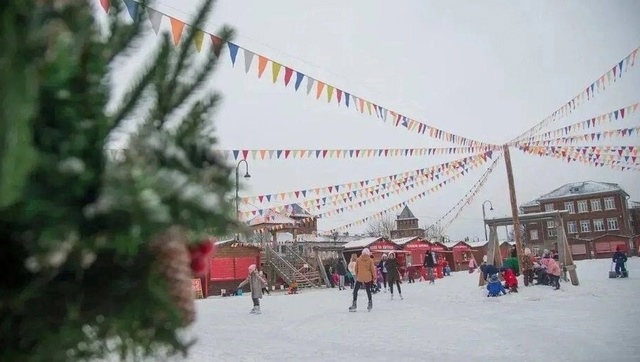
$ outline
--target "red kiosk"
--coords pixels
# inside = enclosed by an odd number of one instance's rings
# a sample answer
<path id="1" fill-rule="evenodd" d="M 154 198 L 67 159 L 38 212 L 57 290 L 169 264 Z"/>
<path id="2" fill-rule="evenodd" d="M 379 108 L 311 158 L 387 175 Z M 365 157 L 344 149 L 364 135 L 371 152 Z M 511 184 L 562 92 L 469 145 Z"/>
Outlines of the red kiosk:
<path id="1" fill-rule="evenodd" d="M 406 255 L 408 252 L 401 250 L 401 247 L 389 239 L 382 237 L 370 237 L 349 242 L 344 245 L 344 253 L 345 260 L 349 261 L 352 254 L 360 255 L 361 251 L 365 248 L 369 248 L 371 252 L 376 266 L 380 261 L 383 254 L 387 254 L 390 252 L 394 252 L 398 261 L 403 268 L 406 266 Z"/>
<path id="2" fill-rule="evenodd" d="M 453 257 L 453 265 L 450 265 L 454 271 L 459 271 L 468 270 L 469 261 L 474 258 L 471 245 L 463 241 L 459 241 L 450 246 L 449 249 L 451 250 Z"/>
<path id="3" fill-rule="evenodd" d="M 392 239 L 393 242 L 401 247 L 405 253 L 405 266 L 411 265 L 412 272 L 419 276 L 425 274 L 424 267 L 425 254 L 431 247 L 431 243 L 425 239 L 418 237 L 404 237 L 406 238 Z"/>
<path id="4" fill-rule="evenodd" d="M 446 245 L 440 242 L 433 242 L 431 248 L 432 253 L 435 253 L 436 261 L 436 267 L 435 269 L 436 273 L 436 277 L 440 279 L 444 277 L 444 266 L 446 260 L 450 265 L 451 261 L 451 257 L 448 257 L 447 254 L 450 254 Z"/>

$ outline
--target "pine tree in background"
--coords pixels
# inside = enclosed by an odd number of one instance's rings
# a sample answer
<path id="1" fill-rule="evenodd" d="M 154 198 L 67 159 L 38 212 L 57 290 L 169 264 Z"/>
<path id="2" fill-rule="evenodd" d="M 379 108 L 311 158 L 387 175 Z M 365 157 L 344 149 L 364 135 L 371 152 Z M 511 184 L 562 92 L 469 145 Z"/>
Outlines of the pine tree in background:
<path id="1" fill-rule="evenodd" d="M 105 112 L 111 95 L 109 70 L 133 49 L 141 35 L 143 10 L 132 24 L 122 21 L 121 4 L 114 0 L 109 15 L 109 35 L 102 34 L 91 5 L 85 1 L 8 0 L 0 2 L 1 27 L 0 38 L 0 247 L 1 278 L 0 283 L 0 361 L 64 361 L 96 359 L 118 352 L 121 357 L 167 355 L 187 351 L 190 342 L 180 337 L 180 330 L 193 320 L 188 244 L 198 243 L 208 232 L 223 235 L 237 228 L 228 195 L 232 189 L 231 168 L 211 152 L 216 141 L 211 134 L 211 114 L 221 97 L 203 90 L 215 66 L 222 46 L 233 34 L 227 27 L 220 32 L 221 43 L 210 51 L 205 61 L 198 62 L 192 43 L 213 5 L 207 0 L 177 49 L 166 34 L 148 66 L 140 71 L 138 78 L 114 112 Z M 109 139 L 129 122 L 135 125 L 123 157 L 115 162 L 106 157 Z"/>

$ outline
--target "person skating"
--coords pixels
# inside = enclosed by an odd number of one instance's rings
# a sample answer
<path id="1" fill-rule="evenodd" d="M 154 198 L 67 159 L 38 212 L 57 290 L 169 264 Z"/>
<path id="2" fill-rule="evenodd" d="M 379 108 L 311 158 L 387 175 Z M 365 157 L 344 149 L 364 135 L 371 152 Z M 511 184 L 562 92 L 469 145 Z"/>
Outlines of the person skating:
<path id="1" fill-rule="evenodd" d="M 396 284 L 399 297 L 403 300 L 400 284 L 400 265 L 398 261 L 395 257 L 395 253 L 391 252 L 388 256 L 386 263 L 387 273 L 387 278 L 392 301 L 394 297 L 394 283 Z"/>
<path id="2" fill-rule="evenodd" d="M 381 271 L 382 275 L 384 290 L 385 294 L 387 290 L 387 275 L 388 273 L 386 265 L 386 261 L 388 260 L 388 256 L 387 254 L 383 254 L 380 261 L 378 265 L 378 269 Z"/>
<path id="3" fill-rule="evenodd" d="M 354 253 L 355 254 L 351 254 L 350 261 L 348 265 L 348 270 L 351 276 L 350 285 L 351 289 L 354 289 L 355 283 L 355 268 L 357 257 L 358 256 Z"/>
<path id="4" fill-rule="evenodd" d="M 338 274 L 339 280 L 338 282 L 339 290 L 344 290 L 345 288 L 345 278 L 347 271 L 344 262 L 340 256 L 337 261 L 335 269 L 337 274 Z"/>
<path id="5" fill-rule="evenodd" d="M 615 265 L 615 271 L 618 276 L 624 278 L 628 276 L 627 271 L 625 265 L 627 258 L 626 254 L 621 250 L 620 246 L 616 246 L 616 251 L 613 256 L 612 260 Z"/>
<path id="6" fill-rule="evenodd" d="M 429 250 L 425 253 L 424 266 L 426 268 L 427 272 L 427 277 L 429 281 L 429 284 L 434 284 L 435 282 L 434 276 L 435 258 L 434 254 Z"/>
<path id="7" fill-rule="evenodd" d="M 255 264 L 253 264 L 248 267 L 249 274 L 245 280 L 238 285 L 238 289 L 240 289 L 247 284 L 249 284 L 251 293 L 251 297 L 253 302 L 253 307 L 250 313 L 255 314 L 260 314 L 260 304 L 259 299 L 261 299 L 263 295 L 262 292 L 262 288 L 267 285 L 267 281 L 263 278 L 262 278 L 258 272 Z"/>
<path id="8" fill-rule="evenodd" d="M 267 280 L 267 285 L 262 288 L 262 292 L 265 293 L 270 296 L 270 293 L 268 285 L 268 279 L 266 275 L 263 271 L 260 271 L 259 273 L 262 278 L 266 280 Z"/>
<path id="9" fill-rule="evenodd" d="M 352 304 L 349 308 L 349 312 L 355 312 L 357 309 L 357 299 L 359 290 L 364 284 L 368 299 L 368 310 L 371 311 L 373 306 L 372 303 L 372 299 L 371 288 L 376 276 L 376 268 L 369 249 L 365 248 L 357 259 L 354 270 L 355 272 L 355 277 L 356 281 L 353 293 L 353 300 Z"/>

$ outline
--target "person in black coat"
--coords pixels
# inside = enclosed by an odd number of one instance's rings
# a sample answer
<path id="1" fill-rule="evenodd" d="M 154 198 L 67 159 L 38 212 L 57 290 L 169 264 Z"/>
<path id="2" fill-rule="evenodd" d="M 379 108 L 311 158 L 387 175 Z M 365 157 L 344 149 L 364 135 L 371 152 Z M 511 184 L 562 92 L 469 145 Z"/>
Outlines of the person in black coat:
<path id="1" fill-rule="evenodd" d="M 342 259 L 343 258 L 338 258 L 335 268 L 337 275 L 338 273 L 339 279 L 339 290 L 344 290 L 345 288 L 345 283 L 346 267 Z"/>
<path id="2" fill-rule="evenodd" d="M 427 276 L 430 284 L 434 284 L 435 282 L 434 275 L 435 259 L 435 255 L 429 250 L 428 250 L 425 255 L 424 266 L 426 268 L 427 272 Z"/>
<path id="3" fill-rule="evenodd" d="M 613 255 L 612 261 L 615 263 L 615 271 L 618 276 L 619 277 L 623 277 L 623 278 L 628 276 L 627 271 L 625 265 L 627 258 L 626 254 L 621 250 L 620 246 L 616 246 L 616 251 Z"/>
<path id="4" fill-rule="evenodd" d="M 488 280 L 491 276 L 492 275 L 499 273 L 499 269 L 495 266 L 491 264 L 485 264 L 483 263 L 480 268 L 482 273 L 483 273 L 484 280 Z"/>

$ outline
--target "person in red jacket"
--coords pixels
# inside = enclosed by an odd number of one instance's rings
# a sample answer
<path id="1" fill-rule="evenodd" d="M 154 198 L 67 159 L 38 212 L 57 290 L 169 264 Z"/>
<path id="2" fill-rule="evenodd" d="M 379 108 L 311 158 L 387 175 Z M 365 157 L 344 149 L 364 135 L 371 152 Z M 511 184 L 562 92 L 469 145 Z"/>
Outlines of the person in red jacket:
<path id="1" fill-rule="evenodd" d="M 509 292 L 513 293 L 517 293 L 518 282 L 517 277 L 516 277 L 514 272 L 509 268 L 503 268 L 502 272 L 503 279 L 505 280 L 505 284 L 504 287 L 509 290 Z"/>

